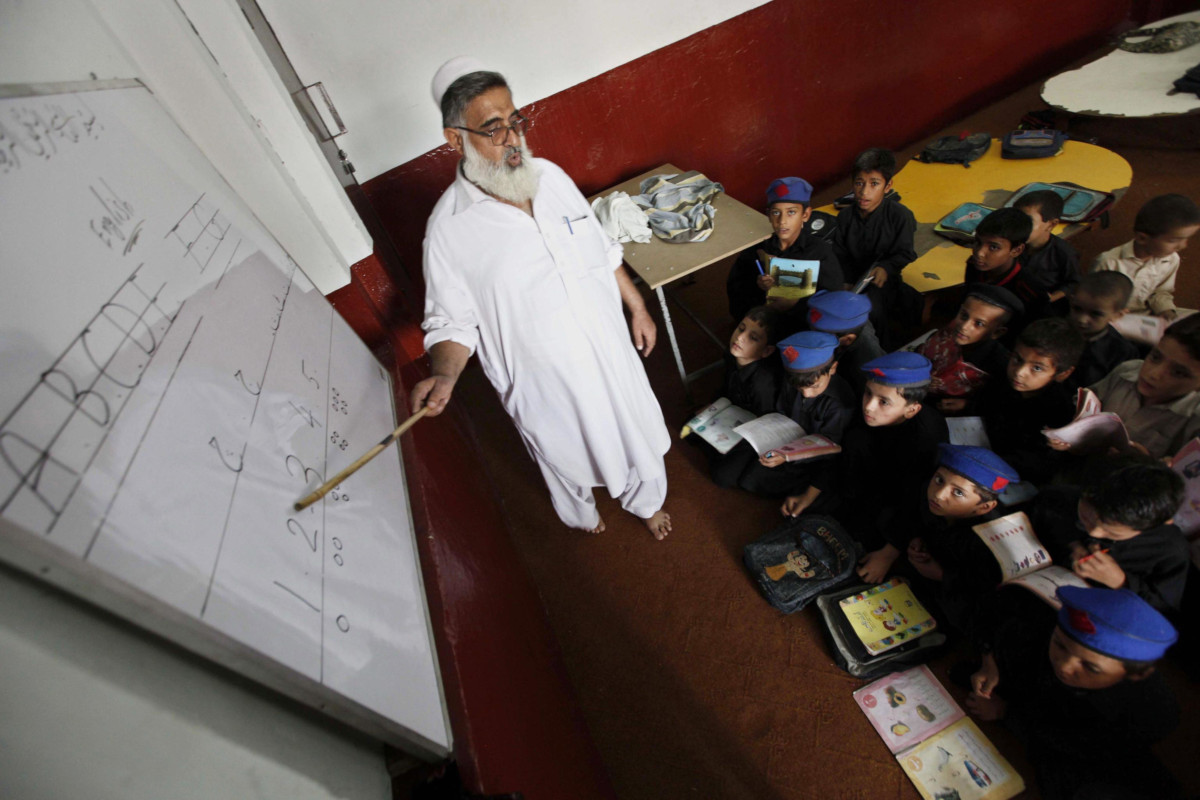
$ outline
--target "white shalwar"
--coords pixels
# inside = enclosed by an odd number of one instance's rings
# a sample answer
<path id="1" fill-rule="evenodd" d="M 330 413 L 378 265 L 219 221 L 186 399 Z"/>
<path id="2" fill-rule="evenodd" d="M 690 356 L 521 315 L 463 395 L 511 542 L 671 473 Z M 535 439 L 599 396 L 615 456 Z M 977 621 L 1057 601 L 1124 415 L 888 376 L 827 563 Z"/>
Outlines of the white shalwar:
<path id="1" fill-rule="evenodd" d="M 439 200 L 428 221 L 424 250 L 426 350 L 443 341 L 453 341 L 474 352 L 542 472 L 558 515 L 567 526 L 590 529 L 599 523 L 591 488 L 604 485 L 628 512 L 647 519 L 661 508 L 666 494 L 664 455 L 671 443 L 662 414 L 628 330 L 615 273 L 621 263 L 622 247 L 604 234 L 589 205 L 566 173 L 545 159 L 529 159 L 541 173 L 532 216 L 488 196 L 460 174 Z"/>

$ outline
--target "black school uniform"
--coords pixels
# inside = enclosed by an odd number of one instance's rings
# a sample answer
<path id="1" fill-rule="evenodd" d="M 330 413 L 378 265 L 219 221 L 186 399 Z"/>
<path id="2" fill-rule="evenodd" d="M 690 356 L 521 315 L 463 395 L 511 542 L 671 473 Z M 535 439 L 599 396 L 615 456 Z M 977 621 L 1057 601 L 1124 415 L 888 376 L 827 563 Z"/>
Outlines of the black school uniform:
<path id="1" fill-rule="evenodd" d="M 731 450 L 727 462 L 723 464 L 721 477 L 713 476 L 719 485 L 733 485 L 721 481 L 731 481 L 749 492 L 770 496 L 783 496 L 801 493 L 809 487 L 814 470 L 826 470 L 834 468 L 831 462 L 838 456 L 832 456 L 783 464 L 777 467 L 766 467 L 759 463 L 757 453 L 744 441 Z M 852 389 L 840 375 L 834 374 L 824 392 L 815 398 L 806 398 L 785 382 L 774 410 L 790 417 L 807 433 L 823 435 L 840 444 L 846 429 L 857 411 L 859 403 Z"/>
<path id="2" fill-rule="evenodd" d="M 728 398 L 733 404 L 750 411 L 757 416 L 761 416 L 774 410 L 778 394 L 783 381 L 783 371 L 778 358 L 774 356 L 760 359 L 743 366 L 738 366 L 735 358 L 727 353 L 725 357 L 725 378 L 721 396 Z"/>
<path id="3" fill-rule="evenodd" d="M 922 537 L 925 548 L 942 569 L 944 577 L 939 581 L 931 581 L 918 575 L 914 580 L 918 592 L 926 592 L 941 613 L 941 619 L 973 640 L 988 638 L 989 632 L 978 624 L 981 619 L 991 619 L 984 612 L 992 595 L 1003 579 L 1000 565 L 984 541 L 971 528 L 1005 514 L 999 506 L 986 514 L 964 519 L 948 519 L 933 515 L 925 502 L 924 523 L 913 535 Z"/>
<path id="4" fill-rule="evenodd" d="M 757 286 L 757 280 L 761 273 L 757 264 L 759 250 L 765 251 L 768 255 L 797 260 L 815 260 L 820 264 L 816 288 L 832 291 L 842 290 L 844 285 L 843 271 L 829 243 L 803 230 L 793 244 L 785 250 L 781 248 L 778 237 L 774 235 L 762 243 L 747 248 L 740 253 L 734 263 L 727 278 L 727 291 L 730 315 L 739 322 L 752 307 L 766 304 L 766 293 Z M 806 309 L 807 305 L 803 300 L 796 305 Z M 762 263 L 763 270 L 769 265 Z"/>
<path id="5" fill-rule="evenodd" d="M 1023 741 L 1043 798 L 1047 800 L 1066 800 L 1081 797 L 1119 797 L 1178 798 L 1179 785 L 1152 752 L 1151 745 L 1166 738 L 1179 725 L 1179 708 L 1176 699 L 1158 671 L 1139 681 L 1125 680 L 1107 689 L 1089 690 L 1070 688 L 1057 679 L 1048 658 L 1048 643 L 1055 625 L 1054 611 L 1044 604 L 1040 613 L 1006 620 L 995 634 L 993 651 L 1001 677 L 995 693 L 1007 702 L 1003 723 Z M 1095 795 L 1083 790 L 1099 790 Z"/>
<path id="6" fill-rule="evenodd" d="M 863 217 L 853 205 L 840 211 L 832 240 L 834 252 L 840 262 L 847 283 L 854 284 L 875 265 L 887 270 L 888 280 L 882 289 L 872 285 L 865 292 L 872 302 L 870 318 L 878 333 L 886 338 L 888 328 L 886 310 L 894 305 L 899 290 L 902 270 L 917 257 L 914 249 L 915 217 L 909 209 L 897 201 L 885 198 L 871 214 Z"/>
<path id="7" fill-rule="evenodd" d="M 1049 240 L 1041 249 L 1034 251 L 1027 247 L 1018 259 L 1026 270 L 1046 288 L 1047 292 L 1062 291 L 1069 293 L 1081 280 L 1078 252 L 1068 243 L 1052 233 Z"/>
<path id="8" fill-rule="evenodd" d="M 1048 482 L 1065 464 L 1069 454 L 1052 450 L 1042 432 L 1043 428 L 1057 428 L 1071 422 L 1075 411 L 1074 394 L 1062 383 L 1054 382 L 1032 396 L 1026 396 L 1015 391 L 1006 379 L 999 379 L 987 385 L 979 395 L 975 411 L 982 418 L 992 450 L 1014 468 L 1023 481 L 1039 486 Z"/>
<path id="9" fill-rule="evenodd" d="M 1118 364 L 1141 357 L 1137 346 L 1128 340 L 1109 324 L 1102 335 L 1096 339 L 1087 342 L 1074 372 L 1067 381 L 1067 385 L 1075 389 L 1082 387 L 1089 387 L 1107 376 Z"/>
<path id="10" fill-rule="evenodd" d="M 850 533 L 864 545 L 868 551 L 877 549 L 885 540 L 885 533 L 914 496 L 921 496 L 935 468 L 938 444 L 949 440 L 945 418 L 929 404 L 922 404 L 921 410 L 911 419 L 891 426 L 868 427 L 858 414 L 855 423 L 847 430 L 838 469 L 826 471 L 814 476 L 811 484 L 821 489 L 823 494 L 836 492 L 837 508 L 836 515 Z"/>
<path id="11" fill-rule="evenodd" d="M 1181 606 L 1188 573 L 1189 559 L 1187 542 L 1179 528 L 1172 523 L 1144 530 L 1137 536 L 1120 541 L 1088 538 L 1079 526 L 1077 510 L 1080 491 L 1073 487 L 1051 487 L 1040 494 L 1034 506 L 1031 521 L 1038 537 L 1046 546 L 1054 562 L 1069 568 L 1070 543 L 1081 542 L 1085 547 L 1095 544 L 1106 550 L 1126 574 L 1126 587 L 1169 618 L 1175 617 Z"/>
<path id="12" fill-rule="evenodd" d="M 858 334 L 854 342 L 838 354 L 838 376 L 844 377 L 859 398 L 863 393 L 868 375 L 861 369 L 868 363 L 886 354 L 877 337 L 873 325 L 868 321 Z"/>
<path id="13" fill-rule="evenodd" d="M 1025 311 L 1023 315 L 1010 321 L 1008 325 L 1009 332 L 1003 341 L 1010 345 L 1026 324 L 1040 318 L 1047 316 L 1049 312 L 1049 299 L 1047 291 L 1038 279 L 1031 274 L 1017 261 L 1007 270 L 995 270 L 983 273 L 974 267 L 972 259 L 968 258 L 964 280 L 966 284 L 981 283 L 1004 287 L 1013 293 L 1022 301 Z"/>

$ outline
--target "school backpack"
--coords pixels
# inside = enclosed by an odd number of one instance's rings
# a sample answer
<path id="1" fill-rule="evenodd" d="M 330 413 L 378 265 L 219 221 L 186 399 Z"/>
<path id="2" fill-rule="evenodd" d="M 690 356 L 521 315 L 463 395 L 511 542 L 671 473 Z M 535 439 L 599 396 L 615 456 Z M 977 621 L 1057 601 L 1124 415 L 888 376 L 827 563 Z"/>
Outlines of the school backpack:
<path id="1" fill-rule="evenodd" d="M 858 678 L 871 679 L 926 662 L 936 656 L 948 638 L 942 631 L 934 630 L 878 655 L 870 655 L 840 607 L 840 602 L 846 598 L 873 588 L 871 584 L 858 584 L 820 595 L 815 601 L 822 617 L 824 634 L 830 649 L 830 653 L 838 667 Z"/>
<path id="2" fill-rule="evenodd" d="M 806 606 L 820 593 L 841 585 L 853 576 L 858 557 L 856 544 L 835 519 L 819 515 L 806 515 L 790 520 L 761 538 L 745 546 L 743 550 L 743 561 L 769 603 L 780 611 L 790 614 Z"/>
<path id="3" fill-rule="evenodd" d="M 1068 137 L 1066 133 L 1052 129 L 1033 129 L 1029 130 L 1014 130 L 1005 135 L 1001 143 L 1001 157 L 1005 159 L 1027 159 L 1051 157 L 1060 153 Z"/>
<path id="4" fill-rule="evenodd" d="M 965 131 L 956 136 L 942 136 L 927 144 L 921 153 L 917 156 L 917 160 L 926 163 L 939 163 L 962 164 L 965 168 L 985 154 L 991 145 L 991 137 L 989 133 L 979 132 L 970 134 Z"/>
<path id="5" fill-rule="evenodd" d="M 1003 207 L 1012 207 L 1018 204 L 1021 197 L 1033 191 L 1046 190 L 1054 191 L 1063 198 L 1063 209 L 1061 220 L 1066 223 L 1080 223 L 1085 224 L 1099 218 L 1103 227 L 1108 228 L 1108 211 L 1117 199 L 1114 194 L 1081 186 L 1070 182 L 1045 183 L 1041 182 L 1034 182 L 1021 187 L 1006 200 Z"/>
<path id="6" fill-rule="evenodd" d="M 960 205 L 936 223 L 933 229 L 936 233 L 957 243 L 969 246 L 973 243 L 976 229 L 982 220 L 996 209 L 978 203 L 968 202 Z"/>
<path id="7" fill-rule="evenodd" d="M 820 240 L 831 240 L 837 224 L 837 217 L 831 213 L 813 210 L 808 221 L 804 225 L 804 232 Z"/>

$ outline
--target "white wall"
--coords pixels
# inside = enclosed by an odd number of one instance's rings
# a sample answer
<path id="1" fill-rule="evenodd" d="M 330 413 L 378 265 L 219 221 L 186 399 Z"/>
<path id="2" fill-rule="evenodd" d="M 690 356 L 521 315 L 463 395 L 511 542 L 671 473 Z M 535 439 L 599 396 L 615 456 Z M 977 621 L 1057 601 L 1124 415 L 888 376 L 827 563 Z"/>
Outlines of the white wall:
<path id="1" fill-rule="evenodd" d="M 371 254 L 372 243 L 330 167 L 324 161 L 233 0 L 178 3 L 168 0 L 0 0 L 0 83 L 54 82 L 112 78 L 139 78 L 147 85 L 250 209 L 325 294 L 349 282 L 349 266 Z"/>
<path id="2" fill-rule="evenodd" d="M 258 688 L 39 583 L 0 566 L 0 763 L 0 797 L 28 800 L 80 798 L 91 800 L 211 800 L 215 798 L 330 798 L 382 800 L 391 796 L 381 745 L 344 730 L 289 702 L 269 696 Z"/>
<path id="3" fill-rule="evenodd" d="M 443 143 L 440 115 L 430 95 L 430 82 L 437 68 L 452 56 L 473 55 L 507 76 L 519 107 L 539 100 L 767 2 L 763 0 L 613 0 L 602 2 L 575 0 L 523 0 L 514 3 L 477 0 L 407 0 L 398 3 L 373 0 L 258 0 L 303 82 L 323 81 L 350 132 L 338 140 L 351 156 L 362 182 L 413 159 Z"/>

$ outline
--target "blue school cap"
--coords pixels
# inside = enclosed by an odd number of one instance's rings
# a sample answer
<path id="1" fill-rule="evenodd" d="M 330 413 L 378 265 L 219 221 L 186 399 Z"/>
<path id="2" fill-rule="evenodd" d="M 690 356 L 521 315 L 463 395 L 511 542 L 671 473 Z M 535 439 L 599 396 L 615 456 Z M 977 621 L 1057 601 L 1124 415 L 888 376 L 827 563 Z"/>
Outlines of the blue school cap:
<path id="1" fill-rule="evenodd" d="M 778 178 L 770 184 L 767 191 L 767 202 L 768 206 L 773 203 L 780 202 L 809 204 L 812 194 L 812 186 L 802 178 L 794 177 Z"/>
<path id="2" fill-rule="evenodd" d="M 1128 589 L 1119 589 L 1061 586 L 1056 593 L 1063 606 L 1058 610 L 1058 624 L 1067 635 L 1088 649 L 1122 660 L 1149 662 L 1161 658 L 1178 637 L 1176 630 L 1164 616 L 1136 594 Z"/>
<path id="3" fill-rule="evenodd" d="M 974 297 L 984 302 L 1007 311 L 1014 316 L 1021 316 L 1026 312 L 1023 302 L 1012 292 L 1004 287 L 980 283 L 974 283 L 967 286 L 966 297 Z"/>
<path id="4" fill-rule="evenodd" d="M 994 492 L 1003 493 L 1009 484 L 1019 482 L 1020 478 L 1016 471 L 1005 461 L 989 449 L 981 447 L 940 443 L 938 463 L 964 476 L 973 482 Z"/>
<path id="5" fill-rule="evenodd" d="M 809 327 L 814 330 L 835 334 L 840 334 L 855 330 L 866 324 L 871 307 L 870 299 L 866 296 L 847 291 L 823 291 L 815 292 L 808 300 L 808 315 Z"/>
<path id="6" fill-rule="evenodd" d="M 792 371 L 809 371 L 825 367 L 832 359 L 839 340 L 832 334 L 814 331 L 801 331 L 782 340 L 777 344 L 785 369 Z"/>
<path id="7" fill-rule="evenodd" d="M 877 358 L 867 363 L 860 369 L 867 374 L 867 380 L 883 385 L 901 388 L 925 385 L 930 382 L 931 368 L 931 361 L 924 356 L 914 352 L 900 350 Z"/>

